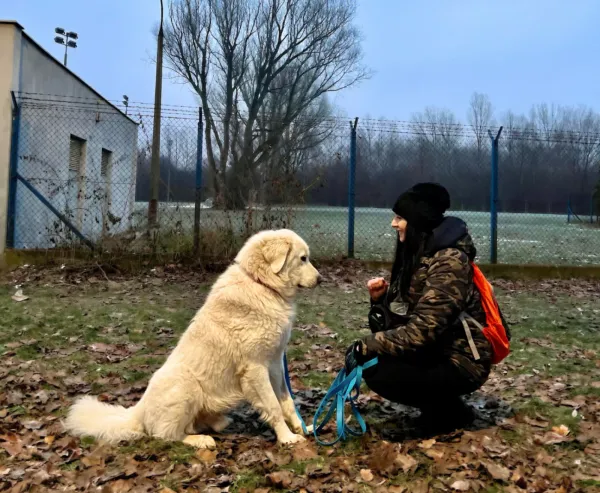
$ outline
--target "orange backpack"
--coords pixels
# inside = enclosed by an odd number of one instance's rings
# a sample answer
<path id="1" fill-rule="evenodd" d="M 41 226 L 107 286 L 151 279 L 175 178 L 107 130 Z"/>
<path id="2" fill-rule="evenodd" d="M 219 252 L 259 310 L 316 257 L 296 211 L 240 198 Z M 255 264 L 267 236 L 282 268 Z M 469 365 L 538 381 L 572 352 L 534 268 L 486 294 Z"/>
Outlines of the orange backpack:
<path id="1" fill-rule="evenodd" d="M 471 321 L 481 330 L 492 346 L 492 363 L 497 364 L 507 357 L 510 352 L 510 347 L 509 336 L 503 322 L 503 319 L 491 285 L 479 268 L 475 263 L 471 263 L 473 270 L 473 281 L 480 294 L 482 306 L 486 316 L 486 325 L 484 327 L 472 317 L 465 313 L 461 314 L 460 318 L 463 324 L 468 341 L 474 356 L 476 360 L 480 359 L 479 354 L 474 344 L 467 320 Z"/>

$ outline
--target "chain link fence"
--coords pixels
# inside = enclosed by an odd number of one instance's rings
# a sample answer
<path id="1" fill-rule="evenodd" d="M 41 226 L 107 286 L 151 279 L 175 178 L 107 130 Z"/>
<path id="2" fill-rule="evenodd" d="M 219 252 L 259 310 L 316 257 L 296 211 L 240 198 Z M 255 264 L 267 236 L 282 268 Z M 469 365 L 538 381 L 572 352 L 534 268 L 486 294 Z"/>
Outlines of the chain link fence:
<path id="1" fill-rule="evenodd" d="M 334 258 L 350 253 L 364 260 L 392 260 L 395 242 L 390 208 L 398 194 L 418 181 L 438 181 L 452 193 L 452 214 L 466 220 L 479 252 L 478 261 L 488 262 L 492 253 L 492 213 L 490 209 L 492 139 L 499 129 L 475 128 L 450 122 L 397 122 L 332 118 L 300 119 L 282 129 L 281 122 L 264 114 L 257 119 L 249 146 L 244 147 L 242 131 L 231 131 L 228 146 L 218 136 L 226 123 L 201 119 L 198 108 L 162 106 L 158 191 L 158 220 L 149 226 L 148 215 L 152 175 L 153 106 L 134 102 L 126 108 L 109 102 L 47 95 L 21 94 L 13 128 L 13 141 L 8 246 L 17 249 L 76 251 L 84 247 L 100 252 L 166 256 L 172 258 L 193 257 L 209 261 L 231 258 L 247 236 L 261 229 L 286 227 L 294 229 L 308 241 L 315 257 Z M 508 127 L 503 130 L 498 141 L 497 260 L 503 263 L 572 264 L 600 264 L 600 233 L 594 189 L 599 180 L 600 134 L 546 132 Z"/>

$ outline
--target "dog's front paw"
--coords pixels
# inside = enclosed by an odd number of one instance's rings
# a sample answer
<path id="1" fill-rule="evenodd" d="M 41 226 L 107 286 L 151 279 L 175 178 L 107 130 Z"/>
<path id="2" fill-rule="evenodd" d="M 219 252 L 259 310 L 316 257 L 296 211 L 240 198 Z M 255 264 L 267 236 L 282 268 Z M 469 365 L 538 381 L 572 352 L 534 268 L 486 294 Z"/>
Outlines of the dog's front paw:
<path id="1" fill-rule="evenodd" d="M 278 439 L 278 442 L 283 445 L 287 445 L 299 443 L 307 441 L 306 440 L 306 438 L 299 434 L 294 434 L 290 433 L 290 434 L 285 436 Z"/>
<path id="2" fill-rule="evenodd" d="M 303 434 L 304 432 L 303 428 L 302 423 L 298 417 L 294 416 L 295 417 L 290 420 L 290 427 L 293 432 L 297 434 Z"/>
<path id="3" fill-rule="evenodd" d="M 183 443 L 199 449 L 216 449 L 216 444 L 213 438 L 209 436 L 205 435 L 189 435 L 183 439 Z"/>

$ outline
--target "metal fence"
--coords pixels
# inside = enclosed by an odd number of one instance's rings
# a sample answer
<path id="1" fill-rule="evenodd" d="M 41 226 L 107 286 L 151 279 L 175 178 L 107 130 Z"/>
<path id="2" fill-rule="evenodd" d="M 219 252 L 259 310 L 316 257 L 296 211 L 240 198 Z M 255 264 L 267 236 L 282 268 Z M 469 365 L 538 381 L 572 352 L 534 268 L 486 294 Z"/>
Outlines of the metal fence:
<path id="1" fill-rule="evenodd" d="M 152 106 L 135 102 L 121 109 L 109 102 L 48 95 L 20 94 L 15 97 L 7 243 L 10 248 L 74 251 L 84 247 L 100 252 L 163 255 L 174 257 L 195 256 L 203 259 L 230 258 L 248 235 L 263 228 L 291 227 L 306 239 L 316 257 L 327 258 L 348 255 L 362 259 L 391 260 L 394 246 L 390 207 L 399 193 L 418 181 L 438 181 L 452 193 L 452 214 L 466 219 L 482 262 L 557 264 L 600 264 L 600 233 L 594 189 L 600 177 L 600 135 L 572 132 L 543 132 L 534 128 L 475 129 L 460 124 L 439 122 L 399 122 L 329 118 L 297 120 L 282 131 L 280 122 L 263 115 L 257 121 L 248 147 L 241 129 L 230 130 L 230 144 L 221 140 L 224 122 L 201 122 L 198 108 L 163 106 L 161 128 L 158 221 L 150 228 L 147 220 L 151 186 Z"/>

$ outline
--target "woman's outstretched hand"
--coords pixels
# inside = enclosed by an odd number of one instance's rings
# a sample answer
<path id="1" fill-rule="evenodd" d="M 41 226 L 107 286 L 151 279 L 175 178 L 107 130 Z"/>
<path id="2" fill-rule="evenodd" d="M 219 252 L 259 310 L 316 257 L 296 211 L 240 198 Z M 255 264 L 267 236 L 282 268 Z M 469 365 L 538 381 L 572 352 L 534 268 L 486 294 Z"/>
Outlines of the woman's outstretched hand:
<path id="1" fill-rule="evenodd" d="M 367 286 L 371 299 L 376 302 L 380 300 L 386 293 L 389 286 L 387 282 L 384 278 L 380 277 L 381 278 L 375 278 L 368 281 Z"/>

